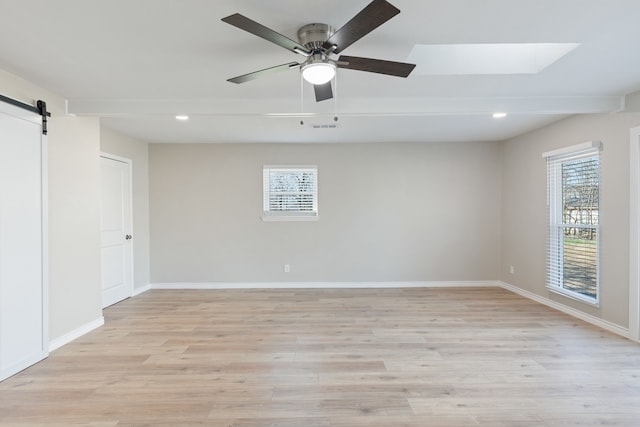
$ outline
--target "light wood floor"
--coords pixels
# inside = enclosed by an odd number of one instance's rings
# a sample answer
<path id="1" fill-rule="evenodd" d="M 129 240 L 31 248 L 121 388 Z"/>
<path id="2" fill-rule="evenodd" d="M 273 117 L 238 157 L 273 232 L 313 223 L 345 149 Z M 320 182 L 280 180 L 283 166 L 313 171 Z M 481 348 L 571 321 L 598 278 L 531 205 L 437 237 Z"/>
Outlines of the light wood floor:
<path id="1" fill-rule="evenodd" d="M 184 425 L 313 427 L 320 426 L 529 426 L 640 425 L 640 345 L 600 330 L 501 289 L 462 289 L 151 291 L 105 310 L 106 325 L 53 352 L 48 359 L 0 384 L 0 426 L 180 426 Z"/>

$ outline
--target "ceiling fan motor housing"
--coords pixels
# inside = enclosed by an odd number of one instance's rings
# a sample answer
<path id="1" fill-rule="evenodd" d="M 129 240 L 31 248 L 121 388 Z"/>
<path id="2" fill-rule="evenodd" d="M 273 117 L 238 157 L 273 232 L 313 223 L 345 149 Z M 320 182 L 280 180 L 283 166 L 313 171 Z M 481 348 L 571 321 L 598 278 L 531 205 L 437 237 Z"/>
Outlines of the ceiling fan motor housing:
<path id="1" fill-rule="evenodd" d="M 298 30 L 298 38 L 301 44 L 313 52 L 321 50 L 324 43 L 327 40 L 335 33 L 335 29 L 327 24 L 315 23 L 309 24 L 302 27 Z"/>

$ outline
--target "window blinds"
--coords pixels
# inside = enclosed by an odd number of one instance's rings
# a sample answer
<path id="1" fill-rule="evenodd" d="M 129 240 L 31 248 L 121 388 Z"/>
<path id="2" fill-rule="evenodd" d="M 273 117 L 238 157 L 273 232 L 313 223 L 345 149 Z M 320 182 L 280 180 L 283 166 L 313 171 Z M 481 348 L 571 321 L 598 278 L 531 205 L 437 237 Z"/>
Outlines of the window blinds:
<path id="1" fill-rule="evenodd" d="M 548 174 L 549 232 L 549 241 L 547 258 L 548 266 L 548 286 L 551 290 L 560 291 L 581 300 L 597 303 L 599 284 L 599 225 L 600 167 L 600 144 L 590 143 L 575 150 L 564 150 L 560 153 L 552 153 L 547 156 Z"/>
<path id="2" fill-rule="evenodd" d="M 313 166 L 297 167 L 282 167 L 264 166 L 263 171 L 263 210 L 265 216 L 317 216 L 318 212 L 317 191 L 317 167 Z"/>

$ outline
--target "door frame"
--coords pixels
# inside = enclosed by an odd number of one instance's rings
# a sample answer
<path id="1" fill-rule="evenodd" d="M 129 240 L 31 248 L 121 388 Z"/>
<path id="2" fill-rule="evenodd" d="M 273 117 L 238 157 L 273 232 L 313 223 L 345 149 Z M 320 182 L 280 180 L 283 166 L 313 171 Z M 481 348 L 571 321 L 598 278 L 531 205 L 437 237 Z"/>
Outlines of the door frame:
<path id="1" fill-rule="evenodd" d="M 127 214 L 130 227 L 130 234 L 135 236 L 133 218 L 133 163 L 132 159 L 116 155 L 101 151 L 99 157 L 120 162 L 127 165 L 129 178 L 128 187 L 128 191 L 129 195 L 128 199 L 129 209 Z M 128 296 L 130 297 L 134 296 L 135 283 L 134 282 L 135 277 L 134 252 L 135 247 L 134 240 L 136 239 L 131 239 L 131 245 L 130 262 L 131 268 L 130 275 L 131 273 L 130 287 L 128 291 Z M 102 297 L 102 290 L 101 292 L 101 299 Z"/>
<path id="2" fill-rule="evenodd" d="M 640 126 L 631 128 L 630 133 L 630 230 L 629 234 L 630 238 L 629 259 L 629 338 L 636 341 L 640 341 Z"/>

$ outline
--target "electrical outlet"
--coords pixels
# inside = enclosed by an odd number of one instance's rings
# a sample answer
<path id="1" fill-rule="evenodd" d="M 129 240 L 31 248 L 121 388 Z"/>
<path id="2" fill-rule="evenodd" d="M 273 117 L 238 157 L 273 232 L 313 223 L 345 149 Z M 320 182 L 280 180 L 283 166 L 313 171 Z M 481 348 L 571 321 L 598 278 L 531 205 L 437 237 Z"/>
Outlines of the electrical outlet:
<path id="1" fill-rule="evenodd" d="M 515 274 L 515 268 L 512 264 L 509 269 L 510 274 L 513 274 L 511 275 Z"/>
<path id="2" fill-rule="evenodd" d="M 285 273 L 289 273 L 290 271 L 290 264 L 284 264 L 284 268 L 283 268 Z"/>

